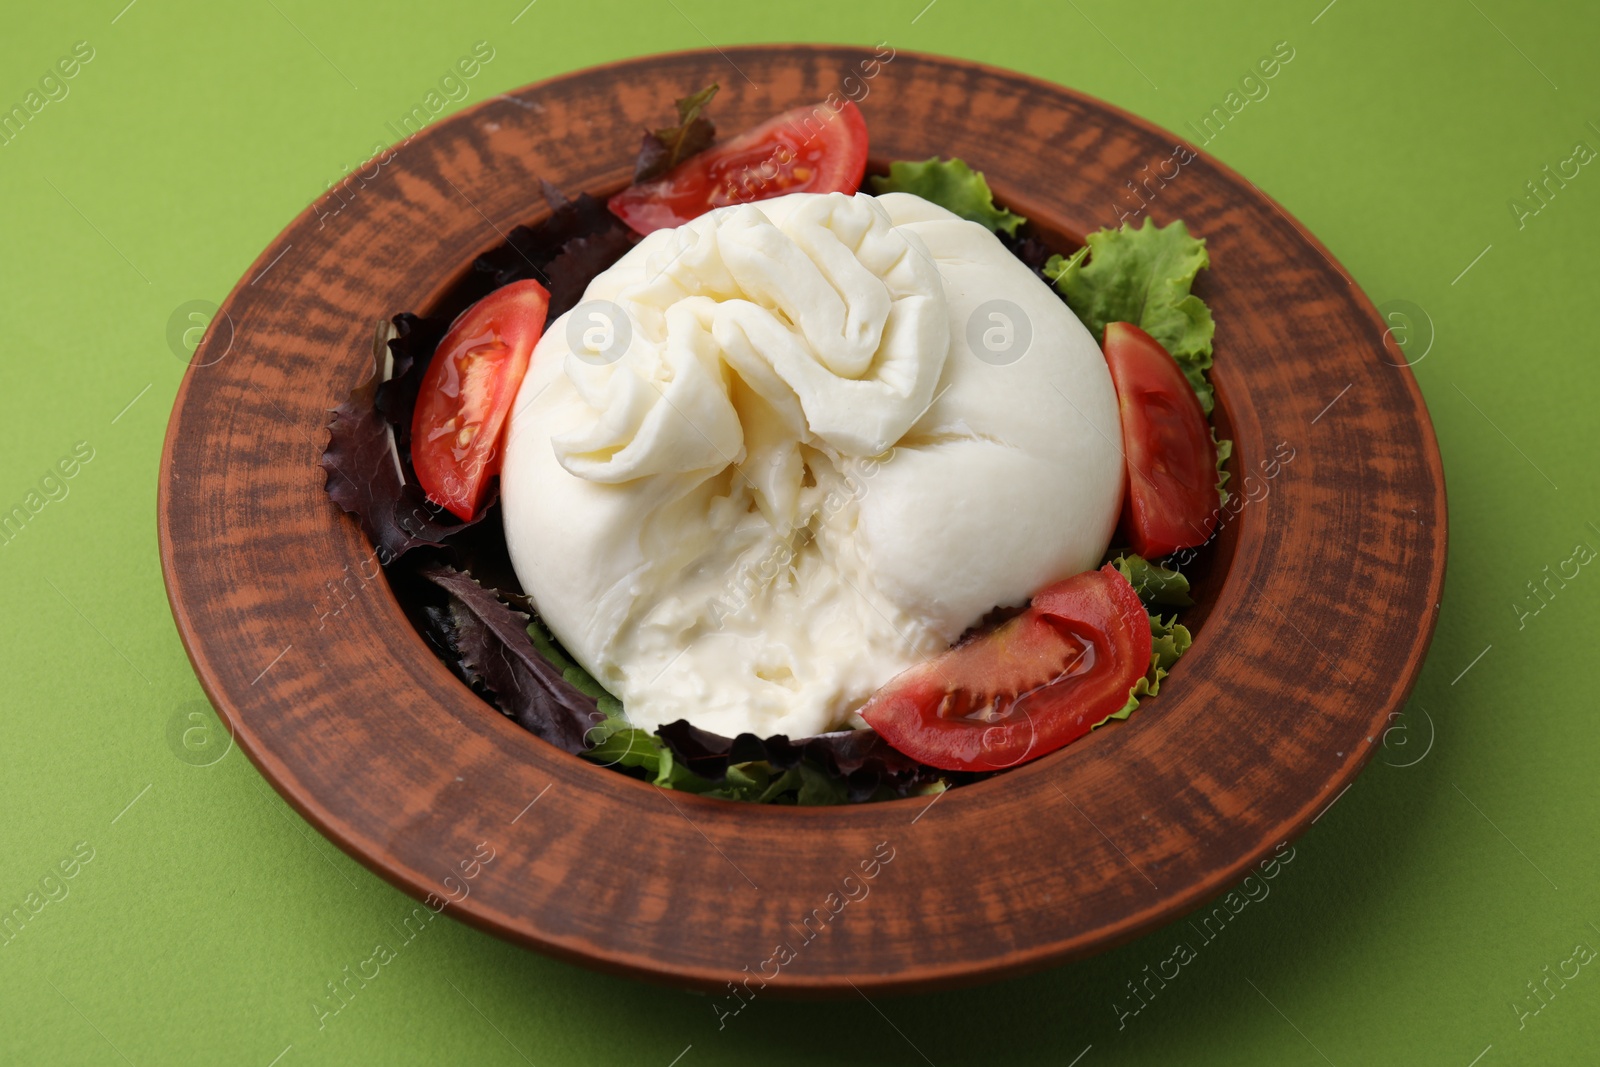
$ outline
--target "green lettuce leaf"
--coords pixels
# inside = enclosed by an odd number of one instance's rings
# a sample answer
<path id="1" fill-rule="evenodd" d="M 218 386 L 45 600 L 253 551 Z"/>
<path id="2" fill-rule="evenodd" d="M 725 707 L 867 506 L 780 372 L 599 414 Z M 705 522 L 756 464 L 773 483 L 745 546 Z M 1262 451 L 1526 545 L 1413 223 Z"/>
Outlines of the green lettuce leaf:
<path id="1" fill-rule="evenodd" d="M 560 670 L 564 679 L 585 695 L 597 700 L 599 711 L 607 717 L 620 716 L 622 709 L 621 701 L 604 688 L 585 670 L 569 657 L 539 620 L 533 619 L 528 626 L 528 633 L 537 651 Z"/>
<path id="2" fill-rule="evenodd" d="M 696 793 L 714 793 L 716 784 L 699 777 L 677 762 L 671 750 L 655 735 L 635 727 L 622 718 L 611 715 L 589 730 L 588 737 L 596 742 L 583 756 L 605 766 L 620 766 L 641 769 L 652 783 L 658 786 Z"/>
<path id="3" fill-rule="evenodd" d="M 1096 728 L 1112 720 L 1126 720 L 1139 706 L 1141 697 L 1158 695 L 1161 681 L 1168 675 L 1172 667 L 1192 643 L 1192 637 L 1188 629 L 1176 621 L 1176 615 L 1165 617 L 1151 613 L 1152 651 L 1150 667 L 1145 676 L 1141 677 L 1130 690 L 1128 701 L 1123 708 L 1096 724 Z"/>
<path id="4" fill-rule="evenodd" d="M 1213 392 L 1205 373 L 1212 364 L 1213 317 L 1204 302 L 1190 292 L 1197 273 L 1210 264 L 1204 240 L 1191 236 L 1182 220 L 1158 228 L 1148 217 L 1139 229 L 1126 224 L 1114 230 L 1104 229 L 1087 235 L 1085 247 L 1069 257 L 1051 256 L 1043 271 L 1099 342 L 1108 322 L 1123 321 L 1138 325 L 1163 345 L 1179 364 L 1208 414 L 1214 406 Z"/>
<path id="5" fill-rule="evenodd" d="M 796 796 L 796 803 L 803 805 L 832 805 L 845 803 L 847 799 L 847 789 L 844 781 L 830 776 L 807 762 L 802 762 L 793 769 L 800 772 L 800 783 Z"/>
<path id="6" fill-rule="evenodd" d="M 1177 622 L 1177 615 L 1163 616 L 1152 609 L 1158 606 L 1184 607 L 1192 605 L 1189 582 L 1179 571 L 1153 563 L 1134 553 L 1123 553 L 1110 562 L 1134 588 L 1147 610 L 1152 637 L 1152 654 L 1149 669 L 1130 690 L 1128 701 L 1123 708 L 1096 724 L 1096 728 L 1110 721 L 1126 719 L 1138 707 L 1141 698 L 1158 694 L 1161 682 L 1192 643 L 1192 636 L 1187 628 Z"/>
<path id="7" fill-rule="evenodd" d="M 934 157 L 922 162 L 899 161 L 891 163 L 888 177 L 874 176 L 870 179 L 874 193 L 903 192 L 915 194 L 964 218 L 978 223 L 991 230 L 1013 236 L 1026 219 L 1022 216 L 995 206 L 992 193 L 982 173 L 974 171 L 961 159 L 942 160 Z"/>
<path id="8" fill-rule="evenodd" d="M 1148 610 L 1153 606 L 1184 607 L 1191 606 L 1194 602 L 1189 595 L 1190 587 L 1187 578 L 1178 571 L 1148 561 L 1132 552 L 1117 556 L 1111 562 L 1132 586 Z"/>
<path id="9" fill-rule="evenodd" d="M 563 679 L 584 694 L 595 699 L 604 718 L 585 733 L 592 745 L 582 756 L 603 765 L 639 768 L 655 785 L 693 792 L 705 792 L 714 788 L 714 784 L 694 774 L 677 762 L 671 750 L 655 734 L 638 729 L 621 716 L 622 703 L 570 657 L 536 616 L 530 622 L 527 629 L 535 649 L 561 672 Z"/>
<path id="10" fill-rule="evenodd" d="M 1214 427 L 1211 432 L 1216 449 L 1217 459 L 1216 463 L 1217 477 L 1216 486 L 1219 496 L 1219 506 L 1226 505 L 1231 495 L 1225 486 L 1230 478 L 1230 474 L 1225 468 L 1225 464 L 1232 454 L 1233 450 L 1233 443 L 1231 439 L 1217 439 Z"/>
<path id="11" fill-rule="evenodd" d="M 697 775 L 676 758 L 671 748 L 656 734 L 635 727 L 622 716 L 622 703 L 570 657 L 537 617 L 527 627 L 535 649 L 561 672 L 563 678 L 582 693 L 595 699 L 605 717 L 587 731 L 586 737 L 593 745 L 581 755 L 601 765 L 637 769 L 655 786 L 730 800 L 801 805 L 830 805 L 848 802 L 848 782 L 806 760 L 781 772 L 764 759 L 730 765 L 723 780 L 713 781 Z M 884 789 L 880 800 L 896 795 L 892 790 Z"/>

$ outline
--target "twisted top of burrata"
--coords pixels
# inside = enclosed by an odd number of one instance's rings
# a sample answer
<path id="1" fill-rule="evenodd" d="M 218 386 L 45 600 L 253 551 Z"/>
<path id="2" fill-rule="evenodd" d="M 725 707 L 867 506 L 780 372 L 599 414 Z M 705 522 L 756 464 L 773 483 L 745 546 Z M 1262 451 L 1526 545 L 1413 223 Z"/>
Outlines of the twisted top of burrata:
<path id="1" fill-rule="evenodd" d="M 993 607 L 1020 603 L 1039 587 L 1094 565 L 1106 547 L 1120 506 L 1122 464 L 1115 394 L 1095 341 L 1049 288 L 984 228 L 911 195 L 798 194 L 714 211 L 679 228 L 653 233 L 590 284 L 582 304 L 547 329 L 514 406 L 501 481 L 507 541 L 517 573 L 546 623 L 577 660 L 623 702 L 627 718 L 648 730 L 680 718 L 717 733 L 806 736 L 850 724 L 852 712 L 893 675 L 942 650 Z"/>

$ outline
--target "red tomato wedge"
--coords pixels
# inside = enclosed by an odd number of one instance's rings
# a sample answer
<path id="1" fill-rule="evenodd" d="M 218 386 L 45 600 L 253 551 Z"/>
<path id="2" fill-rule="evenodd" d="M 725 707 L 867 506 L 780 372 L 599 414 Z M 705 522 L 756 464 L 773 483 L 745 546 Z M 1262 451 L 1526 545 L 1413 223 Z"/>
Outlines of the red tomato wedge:
<path id="1" fill-rule="evenodd" d="M 1132 687 L 1148 671 L 1153 647 L 1148 615 L 1132 586 L 1113 566 L 1060 581 L 1035 595 L 1025 612 L 917 667 L 904 671 L 877 692 L 860 714 L 892 747 L 926 764 L 945 770 L 992 771 L 1014 766 L 1053 751 L 1088 733 L 1091 728 L 1125 706 Z"/>
<path id="2" fill-rule="evenodd" d="M 824 105 L 794 108 L 732 139 L 689 158 L 659 178 L 629 187 L 608 200 L 609 210 L 640 235 L 690 221 L 716 207 L 761 200 L 795 192 L 856 192 L 862 180 L 867 160 L 868 138 L 865 122 L 855 104 L 847 100 L 836 113 Z"/>
<path id="3" fill-rule="evenodd" d="M 499 288 L 461 313 L 440 342 L 421 384 L 412 422 L 411 456 L 419 482 L 429 498 L 463 520 L 475 518 L 502 463 L 500 440 L 518 389 L 529 366 L 532 351 L 543 330 L 549 305 L 549 293 L 538 281 L 523 280 Z"/>
<path id="4" fill-rule="evenodd" d="M 1220 503 L 1217 489 L 1216 450 L 1204 412 L 1184 373 L 1159 342 L 1135 325 L 1116 321 L 1105 326 L 1103 347 L 1119 402 L 1127 476 L 1122 519 L 1123 528 L 1135 552 L 1151 560 L 1206 543 L 1216 528 Z"/>

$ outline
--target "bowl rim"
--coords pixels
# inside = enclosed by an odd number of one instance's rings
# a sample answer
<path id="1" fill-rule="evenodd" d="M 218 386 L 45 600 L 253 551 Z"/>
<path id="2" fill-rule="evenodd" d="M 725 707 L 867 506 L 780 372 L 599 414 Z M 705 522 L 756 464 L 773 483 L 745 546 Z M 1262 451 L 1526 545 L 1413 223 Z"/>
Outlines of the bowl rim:
<path id="1" fill-rule="evenodd" d="M 384 845 L 354 830 L 305 789 L 293 769 L 251 727 L 237 708 L 186 601 L 183 576 L 176 568 L 172 518 L 175 456 L 185 424 L 181 418 L 202 364 L 191 360 L 177 392 L 162 449 L 158 498 L 158 536 L 165 588 L 179 634 L 202 688 L 242 750 L 271 785 L 305 819 L 352 857 L 411 897 L 440 900 L 437 880 L 398 860 Z M 1187 147 L 1221 176 L 1250 190 L 1283 217 L 1349 289 L 1373 332 L 1396 357 L 1397 373 L 1418 416 L 1426 446 L 1421 457 L 1432 492 L 1435 551 L 1428 574 L 1426 610 L 1408 652 L 1406 669 L 1392 697 L 1368 716 L 1369 733 L 1380 734 L 1413 690 L 1434 631 L 1446 571 L 1447 513 L 1443 465 L 1421 390 L 1376 308 L 1317 237 L 1246 177 L 1189 142 L 1128 111 L 1071 88 L 999 66 L 937 54 L 897 49 L 892 58 L 955 66 L 1027 86 L 1030 92 L 1068 96 L 1140 131 Z M 921 964 L 913 977 L 878 980 L 864 970 L 853 983 L 829 974 L 794 973 L 771 991 L 796 995 L 847 992 L 853 987 L 890 991 L 931 989 L 1015 975 L 1103 951 L 1151 931 L 1211 901 L 1253 869 L 1270 844 L 1212 868 L 1210 875 L 1085 936 L 997 953 L 979 965 L 968 959 Z M 598 952 L 586 941 L 528 929 L 527 923 L 475 897 L 445 905 L 456 917 L 496 935 L 576 963 L 655 981 L 719 989 L 731 973 L 725 968 L 700 968 L 624 951 Z M 869 51 L 855 44 L 802 43 L 746 45 L 683 50 L 615 60 L 515 87 L 438 118 L 406 142 L 439 136 L 443 130 L 477 120 L 504 98 L 537 93 L 577 78 L 616 75 L 652 62 L 679 59 L 721 59 L 789 53 L 856 57 Z M 1300 807 L 1280 820 L 1270 840 L 1294 841 L 1341 796 L 1374 753 L 1375 745 L 1355 746 Z M 257 256 L 220 305 L 219 314 L 232 308 L 242 293 L 281 256 L 286 236 L 312 219 L 331 192 L 306 205 Z M 985 781 L 961 787 L 962 794 L 998 793 L 1020 778 L 1044 775 L 1073 746 Z M 585 771 L 606 775 L 614 789 L 655 797 L 667 792 L 548 746 L 555 757 Z M 861 814 L 855 808 L 784 808 L 783 818 L 832 827 Z M 1231 574 L 1223 580 L 1212 609 L 1214 617 L 1237 608 L 1249 594 Z M 483 703 L 429 651 L 424 669 L 477 705 Z M 666 799 L 696 811 L 755 807 L 683 793 Z M 923 812 L 933 805 L 922 797 L 875 802 L 871 808 Z M 497 714 L 484 716 L 492 732 L 525 737 L 525 730 Z M 443 275 L 430 303 L 449 281 Z M 1241 549 L 1248 524 L 1239 522 Z M 398 609 L 384 583 L 389 606 Z"/>

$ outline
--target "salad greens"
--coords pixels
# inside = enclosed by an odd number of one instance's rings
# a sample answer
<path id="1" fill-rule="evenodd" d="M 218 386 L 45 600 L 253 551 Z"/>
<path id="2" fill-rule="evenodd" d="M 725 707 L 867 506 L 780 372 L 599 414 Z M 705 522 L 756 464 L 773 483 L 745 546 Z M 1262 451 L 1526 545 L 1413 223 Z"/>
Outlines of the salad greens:
<path id="1" fill-rule="evenodd" d="M 1190 632 L 1176 621 L 1176 615 L 1166 618 L 1152 612 L 1150 617 L 1153 645 L 1150 669 L 1145 676 L 1140 678 L 1131 691 L 1126 705 L 1096 726 L 1108 721 L 1125 719 L 1139 707 L 1140 698 L 1158 694 L 1161 680 L 1170 672 L 1171 668 L 1192 643 Z"/>
<path id="2" fill-rule="evenodd" d="M 1116 556 L 1111 562 L 1131 585 L 1146 607 L 1164 606 L 1177 608 L 1190 606 L 1194 603 L 1189 594 L 1189 581 L 1177 570 L 1164 567 L 1131 553 Z"/>
<path id="3" fill-rule="evenodd" d="M 637 237 L 607 210 L 605 202 L 583 193 L 571 199 L 549 181 L 541 183 L 542 193 L 551 210 L 550 216 L 534 226 L 514 226 L 503 245 L 484 254 L 474 261 L 474 278 L 487 292 L 523 279 L 534 279 L 545 285 L 551 296 L 546 320 L 553 321 L 577 304 L 590 281 L 631 249 Z"/>
<path id="4" fill-rule="evenodd" d="M 995 206 L 992 193 L 982 173 L 974 171 L 961 159 L 942 160 L 934 157 L 921 162 L 893 161 L 888 177 L 874 176 L 869 179 L 874 193 L 903 192 L 912 193 L 941 206 L 962 217 L 981 224 L 991 230 L 1013 236 L 1026 219 L 1022 216 Z"/>
<path id="5" fill-rule="evenodd" d="M 659 177 L 685 159 L 710 147 L 715 137 L 715 125 L 701 113 L 718 91 L 720 85 L 712 83 L 699 91 L 676 101 L 679 121 L 677 125 L 657 129 L 645 134 L 636 160 L 633 181 L 637 184 Z"/>
<path id="6" fill-rule="evenodd" d="M 1192 643 L 1192 636 L 1187 628 L 1177 622 L 1177 615 L 1163 616 L 1154 609 L 1161 606 L 1192 606 L 1187 579 L 1178 571 L 1152 563 L 1135 554 L 1127 553 L 1117 557 L 1111 562 L 1133 586 L 1149 614 L 1152 637 L 1152 656 L 1149 670 L 1134 686 L 1124 707 L 1096 725 L 1100 726 L 1112 720 L 1124 720 L 1139 706 L 1140 698 L 1158 694 L 1161 682 Z"/>
<path id="7" fill-rule="evenodd" d="M 1199 271 L 1210 265 L 1204 239 L 1193 237 L 1181 220 L 1160 228 L 1148 217 L 1139 229 L 1126 224 L 1088 234 L 1085 246 L 1070 256 L 1050 255 L 1041 270 L 1099 343 L 1108 322 L 1132 322 L 1156 339 L 1177 362 L 1196 393 L 1207 416 L 1214 408 L 1214 392 L 1206 373 L 1213 363 L 1214 322 L 1207 305 L 1190 291 Z M 1013 239 L 1026 217 L 995 206 L 985 177 L 960 159 L 934 159 L 891 162 L 889 176 L 870 178 L 874 193 L 910 192 Z M 1225 462 L 1232 453 L 1231 440 L 1217 440 L 1219 502 L 1227 503 Z"/>
<path id="8" fill-rule="evenodd" d="M 547 182 L 542 191 L 551 208 L 550 216 L 536 225 L 513 227 L 504 245 L 477 258 L 468 277 L 451 296 L 451 306 L 428 318 L 405 311 L 379 323 L 374 343 L 374 372 L 334 410 L 327 445 L 320 462 L 326 473 L 325 490 L 333 501 L 356 518 L 385 567 L 412 550 L 427 547 L 450 548 L 450 539 L 487 518 L 489 508 L 465 523 L 425 497 L 412 465 L 410 434 L 418 393 L 434 352 L 457 313 L 494 289 L 525 278 L 537 279 L 551 291 L 550 316 L 552 320 L 576 304 L 590 280 L 619 259 L 634 244 L 631 232 L 606 210 L 605 203 L 583 194 L 572 200 Z"/>
<path id="9" fill-rule="evenodd" d="M 1207 305 L 1190 291 L 1198 272 L 1210 265 L 1204 239 L 1193 237 L 1181 220 L 1159 228 L 1148 217 L 1139 229 L 1126 224 L 1088 234 L 1085 246 L 1069 257 L 1053 255 L 1042 270 L 1098 341 L 1102 341 L 1107 322 L 1128 321 L 1147 331 L 1172 355 L 1199 398 L 1203 411 L 1209 416 L 1215 407 L 1214 391 L 1206 372 L 1213 364 L 1214 321 Z M 1234 447 L 1230 439 L 1218 439 L 1213 428 L 1212 438 L 1215 445 L 1219 507 L 1231 497 L 1225 486 L 1230 476 L 1225 467 Z"/>
<path id="10" fill-rule="evenodd" d="M 1213 390 L 1204 372 L 1212 366 L 1213 317 L 1204 302 L 1189 291 L 1199 271 L 1210 264 L 1203 239 L 1193 238 L 1181 220 L 1159 228 L 1148 217 L 1139 229 L 1126 224 L 1088 234 L 1085 246 L 1069 257 L 1051 256 L 1043 271 L 1098 341 L 1102 341 L 1106 323 L 1120 321 L 1135 324 L 1158 341 L 1179 364 L 1209 415 L 1214 405 Z"/>
<path id="11" fill-rule="evenodd" d="M 1231 476 L 1229 471 L 1225 469 L 1227 462 L 1233 453 L 1233 443 L 1231 439 L 1217 439 L 1214 427 L 1211 433 L 1217 456 L 1216 465 L 1217 477 L 1216 486 L 1219 496 L 1219 506 L 1226 505 L 1231 495 L 1225 487 Z"/>
<path id="12" fill-rule="evenodd" d="M 870 731 L 843 731 L 793 742 L 782 736 L 760 738 L 746 733 L 731 739 L 703 731 L 681 720 L 652 733 L 635 727 L 622 716 L 623 705 L 569 656 L 536 616 L 525 621 L 528 643 L 567 684 L 595 702 L 581 755 L 600 764 L 628 769 L 658 786 L 725 799 L 767 803 L 832 804 L 935 792 L 943 789 L 946 776 L 897 752 Z"/>
<path id="13" fill-rule="evenodd" d="M 455 665 L 464 680 L 488 692 L 502 711 L 525 728 L 567 752 L 577 754 L 589 747 L 588 730 L 598 715 L 595 698 L 573 683 L 564 669 L 541 654 L 531 639 L 529 615 L 509 607 L 493 589 L 485 587 L 469 574 L 446 565 L 430 565 L 416 573 L 443 593 L 447 603 L 430 614 L 436 639 L 454 652 Z"/>
<path id="14" fill-rule="evenodd" d="M 374 372 L 333 410 L 328 444 L 320 462 L 326 474 L 325 491 L 338 506 L 355 517 L 374 548 L 376 559 L 385 566 L 415 547 L 440 545 L 469 526 L 428 500 L 419 487 L 410 460 L 409 439 L 411 407 L 415 402 L 418 381 L 447 324 L 403 313 L 380 323 L 374 341 Z M 395 413 L 403 407 L 403 418 Z"/>

